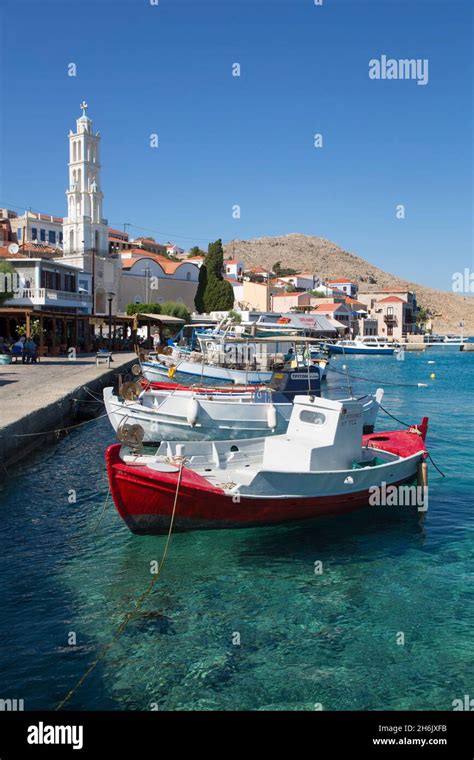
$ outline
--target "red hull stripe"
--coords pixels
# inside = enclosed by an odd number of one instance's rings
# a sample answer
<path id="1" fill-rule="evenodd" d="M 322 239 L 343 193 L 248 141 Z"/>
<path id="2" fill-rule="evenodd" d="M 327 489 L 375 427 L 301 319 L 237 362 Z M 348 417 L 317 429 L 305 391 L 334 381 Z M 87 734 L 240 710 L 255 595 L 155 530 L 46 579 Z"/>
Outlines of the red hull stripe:
<path id="1" fill-rule="evenodd" d="M 243 496 L 235 500 L 221 489 L 211 486 L 207 480 L 192 470 L 183 467 L 175 524 L 177 530 L 204 528 L 244 527 L 274 524 L 323 516 L 343 514 L 368 506 L 369 490 L 356 493 L 330 496 L 276 499 L 264 498 L 255 499 Z M 119 455 L 121 446 L 117 444 L 107 448 L 107 466 L 112 495 L 118 511 L 131 530 L 140 533 L 162 533 L 168 528 L 176 490 L 177 473 L 157 473 L 142 467 L 130 466 L 122 462 Z M 410 477 L 393 485 L 401 485 L 416 477 L 417 462 L 414 460 L 414 470 Z"/>

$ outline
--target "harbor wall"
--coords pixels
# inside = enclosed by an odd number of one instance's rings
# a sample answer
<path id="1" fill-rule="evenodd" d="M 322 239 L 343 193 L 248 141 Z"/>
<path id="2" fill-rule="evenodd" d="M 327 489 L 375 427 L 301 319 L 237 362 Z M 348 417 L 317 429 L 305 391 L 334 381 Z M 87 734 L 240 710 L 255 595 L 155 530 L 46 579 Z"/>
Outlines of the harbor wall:
<path id="1" fill-rule="evenodd" d="M 116 365 L 112 368 L 104 370 L 97 369 L 97 376 L 92 378 L 88 377 L 87 381 L 64 392 L 61 398 L 45 405 L 41 401 L 41 388 L 36 389 L 38 402 L 35 410 L 22 415 L 14 422 L 0 427 L 0 478 L 7 476 L 9 468 L 20 462 L 31 452 L 47 443 L 54 443 L 67 433 L 63 428 L 82 422 L 97 415 L 99 408 L 92 415 L 89 410 L 94 406 L 90 391 L 101 397 L 103 388 L 116 383 L 117 375 L 129 372 L 136 359 L 131 359 L 124 363 L 119 363 L 119 357 L 114 355 Z M 106 413 L 102 405 L 100 411 Z"/>

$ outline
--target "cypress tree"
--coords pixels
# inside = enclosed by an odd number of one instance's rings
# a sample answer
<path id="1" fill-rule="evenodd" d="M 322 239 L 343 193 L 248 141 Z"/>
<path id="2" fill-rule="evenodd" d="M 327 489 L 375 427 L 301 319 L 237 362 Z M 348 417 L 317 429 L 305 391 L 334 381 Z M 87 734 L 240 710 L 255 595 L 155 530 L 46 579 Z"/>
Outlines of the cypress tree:
<path id="1" fill-rule="evenodd" d="M 232 309 L 234 302 L 234 296 L 231 284 L 227 281 L 223 279 L 222 271 L 224 254 L 222 244 L 222 240 L 219 239 L 214 242 L 209 244 L 205 261 L 200 270 L 198 287 L 195 298 L 195 305 L 198 312 L 223 311 Z"/>

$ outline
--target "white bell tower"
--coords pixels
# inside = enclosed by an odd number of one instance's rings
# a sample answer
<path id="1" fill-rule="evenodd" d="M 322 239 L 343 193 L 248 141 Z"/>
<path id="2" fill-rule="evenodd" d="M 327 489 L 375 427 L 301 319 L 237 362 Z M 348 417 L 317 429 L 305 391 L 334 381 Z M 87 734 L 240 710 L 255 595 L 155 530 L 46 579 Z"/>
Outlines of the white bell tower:
<path id="1" fill-rule="evenodd" d="M 69 187 L 66 192 L 68 208 L 67 215 L 63 223 L 63 244 L 65 256 L 92 254 L 106 256 L 108 251 L 108 233 L 107 220 L 102 218 L 103 195 L 100 188 L 100 134 L 92 132 L 92 121 L 86 114 L 88 106 L 84 100 L 81 104 L 82 114 L 76 121 L 76 132 L 69 131 Z"/>

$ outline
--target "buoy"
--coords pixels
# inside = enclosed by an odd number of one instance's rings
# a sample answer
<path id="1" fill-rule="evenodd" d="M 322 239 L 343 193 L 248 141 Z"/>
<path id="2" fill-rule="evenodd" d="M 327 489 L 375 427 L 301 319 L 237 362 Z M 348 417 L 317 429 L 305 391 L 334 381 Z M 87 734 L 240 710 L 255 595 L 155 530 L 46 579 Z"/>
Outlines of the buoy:
<path id="1" fill-rule="evenodd" d="M 188 402 L 186 410 L 186 418 L 189 425 L 194 426 L 197 420 L 199 411 L 199 405 L 196 399 L 192 398 Z"/>
<path id="2" fill-rule="evenodd" d="M 432 380 L 436 379 L 436 377 L 435 373 L 431 373 L 430 377 Z"/>
<path id="3" fill-rule="evenodd" d="M 276 428 L 277 424 L 277 418 L 276 407 L 272 404 L 270 404 L 267 411 L 267 423 L 269 428 L 273 430 Z"/>
<path id="4" fill-rule="evenodd" d="M 430 360 L 429 362 L 428 360 L 428 364 L 434 364 L 435 362 L 434 360 Z"/>

